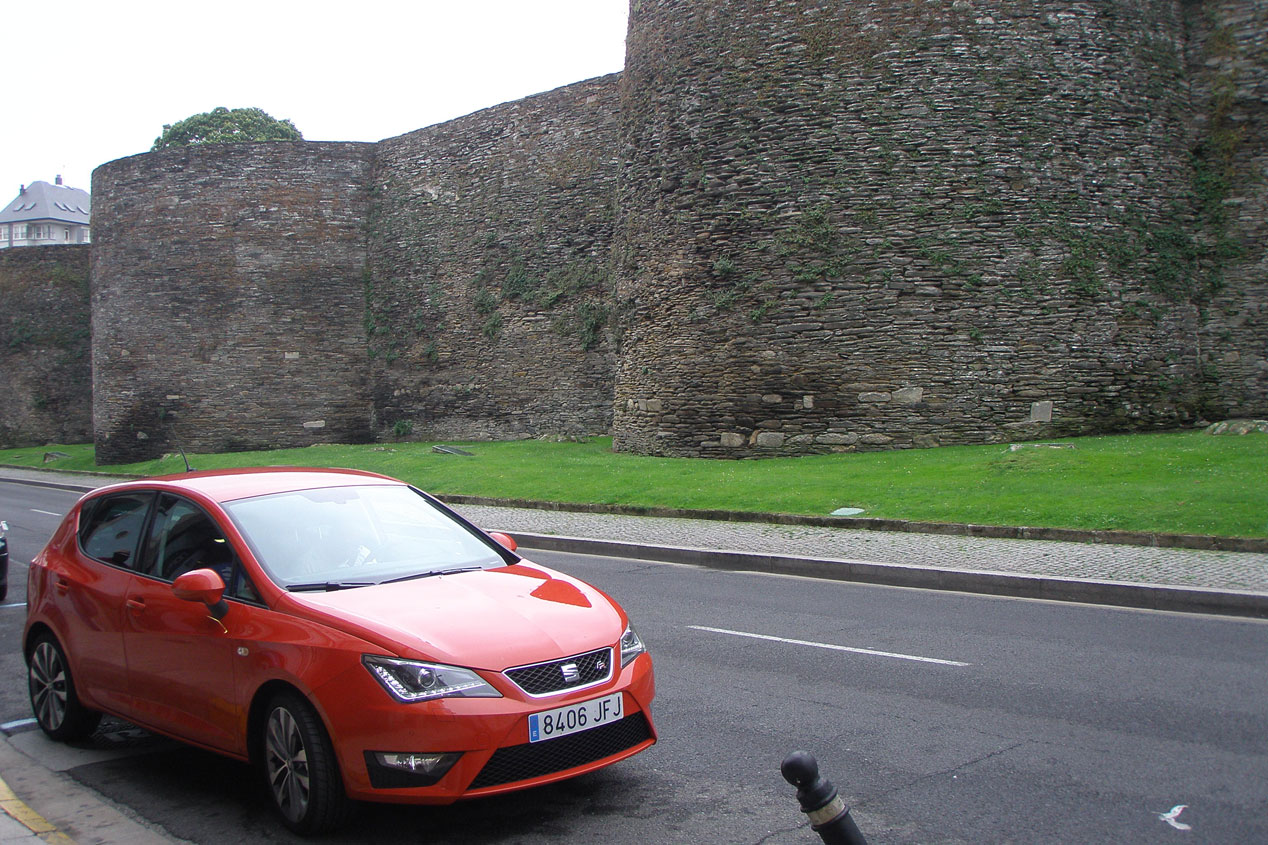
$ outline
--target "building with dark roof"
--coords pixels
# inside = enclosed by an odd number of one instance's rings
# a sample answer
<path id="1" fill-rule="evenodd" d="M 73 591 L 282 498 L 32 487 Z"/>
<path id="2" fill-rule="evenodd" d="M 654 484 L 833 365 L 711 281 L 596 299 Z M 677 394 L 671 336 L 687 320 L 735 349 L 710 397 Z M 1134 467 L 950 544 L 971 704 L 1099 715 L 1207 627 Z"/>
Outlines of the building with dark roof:
<path id="1" fill-rule="evenodd" d="M 0 210 L 0 248 L 88 243 L 90 239 L 90 224 L 91 210 L 89 194 L 83 190 L 63 185 L 60 174 L 53 185 L 40 180 L 28 186 L 21 186 L 18 196 Z"/>

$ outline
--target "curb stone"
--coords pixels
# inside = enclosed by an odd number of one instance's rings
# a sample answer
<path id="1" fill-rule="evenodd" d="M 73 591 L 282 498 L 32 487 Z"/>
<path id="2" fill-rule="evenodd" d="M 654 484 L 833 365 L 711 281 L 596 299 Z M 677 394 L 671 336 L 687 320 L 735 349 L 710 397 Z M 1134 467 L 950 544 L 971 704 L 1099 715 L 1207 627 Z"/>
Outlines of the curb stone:
<path id="1" fill-rule="evenodd" d="M 1006 573 L 938 568 L 849 560 L 823 559 L 688 548 L 515 532 L 514 539 L 523 548 L 581 554 L 603 555 L 693 565 L 724 570 L 760 572 L 872 584 L 1022 598 L 1096 604 L 1163 611 L 1201 613 L 1268 619 L 1268 594 L 1255 592 Z"/>

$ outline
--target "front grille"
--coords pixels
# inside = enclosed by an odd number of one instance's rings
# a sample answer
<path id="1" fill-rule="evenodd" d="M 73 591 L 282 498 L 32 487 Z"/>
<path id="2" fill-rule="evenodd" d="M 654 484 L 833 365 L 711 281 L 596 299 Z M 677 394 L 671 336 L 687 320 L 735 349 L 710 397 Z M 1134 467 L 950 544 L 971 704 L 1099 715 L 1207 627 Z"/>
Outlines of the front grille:
<path id="1" fill-rule="evenodd" d="M 630 748 L 651 738 L 650 727 L 643 713 L 639 712 L 615 722 L 592 729 L 546 741 L 502 748 L 494 753 L 469 788 L 478 789 L 526 780 L 558 772 L 597 761 Z"/>
<path id="2" fill-rule="evenodd" d="M 597 684 L 610 679 L 613 670 L 612 649 L 608 647 L 584 654 L 538 664 L 508 669 L 504 674 L 529 695 L 538 697 Z"/>

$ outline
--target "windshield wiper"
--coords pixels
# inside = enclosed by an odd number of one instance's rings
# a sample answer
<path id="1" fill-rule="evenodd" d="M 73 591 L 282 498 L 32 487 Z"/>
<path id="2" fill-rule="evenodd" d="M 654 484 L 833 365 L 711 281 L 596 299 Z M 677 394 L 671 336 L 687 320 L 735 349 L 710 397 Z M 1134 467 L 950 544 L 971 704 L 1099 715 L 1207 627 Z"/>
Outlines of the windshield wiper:
<path id="1" fill-rule="evenodd" d="M 377 583 L 384 584 L 394 583 L 409 580 L 425 578 L 436 576 L 481 570 L 484 567 L 478 566 L 470 566 L 457 568 L 437 570 L 397 577 L 385 580 Z"/>
<path id="2" fill-rule="evenodd" d="M 317 582 L 288 585 L 286 589 L 292 592 L 319 591 L 332 591 L 351 588 L 355 588 L 373 586 L 378 582 L 366 581 L 359 581 L 357 582 Z"/>

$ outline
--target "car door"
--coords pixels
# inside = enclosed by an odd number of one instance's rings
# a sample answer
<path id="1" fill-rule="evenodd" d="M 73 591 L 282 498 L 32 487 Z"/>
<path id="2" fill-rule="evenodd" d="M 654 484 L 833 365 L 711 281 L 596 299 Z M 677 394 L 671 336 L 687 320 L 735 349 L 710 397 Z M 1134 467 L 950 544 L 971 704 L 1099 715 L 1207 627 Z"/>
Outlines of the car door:
<path id="1" fill-rule="evenodd" d="M 77 537 L 69 538 L 54 559 L 50 559 L 49 589 L 57 615 L 58 632 L 75 672 L 76 683 L 84 700 L 125 715 L 130 712 L 125 654 L 123 645 L 124 599 L 135 576 L 133 568 L 138 562 L 144 526 L 154 494 L 148 491 L 127 491 L 88 500 L 81 507 Z"/>
<path id="2" fill-rule="evenodd" d="M 173 594 L 171 582 L 184 572 L 205 568 L 219 572 L 227 584 L 233 583 L 239 567 L 233 548 L 216 522 L 200 506 L 186 499 L 165 493 L 158 497 L 146 542 L 141 569 L 126 594 L 123 644 L 127 659 L 128 685 L 136 718 L 149 726 L 203 745 L 236 753 L 241 747 L 242 706 L 235 695 L 234 666 L 235 642 L 225 624 L 200 603 L 179 599 Z"/>

